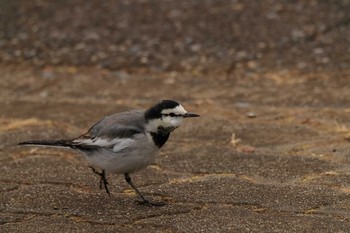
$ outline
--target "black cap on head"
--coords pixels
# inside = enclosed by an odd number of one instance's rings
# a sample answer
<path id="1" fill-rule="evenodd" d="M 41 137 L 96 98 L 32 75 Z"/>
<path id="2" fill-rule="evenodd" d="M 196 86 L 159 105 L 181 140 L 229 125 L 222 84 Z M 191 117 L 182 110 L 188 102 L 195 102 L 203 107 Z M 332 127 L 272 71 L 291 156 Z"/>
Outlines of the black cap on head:
<path id="1" fill-rule="evenodd" d="M 180 105 L 179 103 L 173 100 L 162 100 L 162 101 L 158 103 L 146 110 L 145 114 L 145 118 L 148 119 L 152 119 L 161 118 L 161 114 L 162 110 L 167 109 L 171 109 L 176 107 Z"/>

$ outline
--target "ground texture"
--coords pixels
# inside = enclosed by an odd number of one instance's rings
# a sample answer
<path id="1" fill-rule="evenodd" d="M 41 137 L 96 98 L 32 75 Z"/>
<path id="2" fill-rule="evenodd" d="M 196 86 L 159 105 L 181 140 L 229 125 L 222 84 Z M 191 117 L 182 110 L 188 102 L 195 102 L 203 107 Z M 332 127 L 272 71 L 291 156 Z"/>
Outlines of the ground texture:
<path id="1" fill-rule="evenodd" d="M 195 0 L 189 1 L 161 0 L 85 1 L 81 0 L 61 1 L 0 1 L 0 172 L 0 232 L 350 232 L 350 0 L 319 1 L 304 1 L 271 0 L 261 1 Z M 137 197 L 121 176 L 109 174 L 111 197 L 98 187 L 99 180 L 91 171 L 81 155 L 64 149 L 18 147 L 17 143 L 23 140 L 74 137 L 83 133 L 96 121 L 105 115 L 134 108 L 147 108 L 160 99 L 177 99 L 190 111 L 201 114 L 201 118 L 187 122 L 173 133 L 155 164 L 145 170 L 133 175 L 134 181 L 149 198 L 168 202 L 164 207 L 141 206 L 136 203 Z"/>

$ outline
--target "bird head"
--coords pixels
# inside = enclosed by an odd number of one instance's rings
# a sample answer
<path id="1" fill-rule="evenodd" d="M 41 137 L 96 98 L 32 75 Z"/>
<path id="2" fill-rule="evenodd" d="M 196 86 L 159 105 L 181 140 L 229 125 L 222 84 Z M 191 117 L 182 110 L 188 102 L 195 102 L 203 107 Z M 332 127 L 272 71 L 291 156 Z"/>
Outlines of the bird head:
<path id="1" fill-rule="evenodd" d="M 177 102 L 173 100 L 164 100 L 151 107 L 145 112 L 146 126 L 146 130 L 150 132 L 154 132 L 164 134 L 168 134 L 182 124 L 184 118 L 199 117 L 199 115 L 197 114 L 187 112 L 182 105 Z"/>

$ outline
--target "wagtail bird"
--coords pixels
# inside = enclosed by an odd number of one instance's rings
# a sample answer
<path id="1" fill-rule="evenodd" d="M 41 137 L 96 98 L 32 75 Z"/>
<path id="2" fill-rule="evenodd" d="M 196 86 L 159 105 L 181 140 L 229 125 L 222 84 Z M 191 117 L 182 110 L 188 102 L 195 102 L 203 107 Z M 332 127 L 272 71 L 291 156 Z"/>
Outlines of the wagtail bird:
<path id="1" fill-rule="evenodd" d="M 87 133 L 73 139 L 53 140 L 37 140 L 22 142 L 18 145 L 38 145 L 43 146 L 66 147 L 83 153 L 86 159 L 91 165 L 92 171 L 100 176 L 100 188 L 104 185 L 106 192 L 110 195 L 106 173 L 123 174 L 126 181 L 142 199 L 139 203 L 153 205 L 161 205 L 165 203 L 152 202 L 143 195 L 134 184 L 129 174 L 145 168 L 155 161 L 156 156 L 169 137 L 170 133 L 182 124 L 184 118 L 199 117 L 199 114 L 190 113 L 185 110 L 182 105 L 173 100 L 164 100 L 145 110 L 133 110 L 115 114 L 105 117 L 90 128 Z M 96 168 L 102 169 L 100 173 Z"/>

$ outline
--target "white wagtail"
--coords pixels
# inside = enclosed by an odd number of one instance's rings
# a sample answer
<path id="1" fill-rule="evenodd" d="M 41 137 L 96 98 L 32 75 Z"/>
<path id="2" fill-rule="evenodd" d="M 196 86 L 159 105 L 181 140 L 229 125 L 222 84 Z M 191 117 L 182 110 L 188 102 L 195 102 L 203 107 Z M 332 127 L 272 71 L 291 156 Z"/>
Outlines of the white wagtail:
<path id="1" fill-rule="evenodd" d="M 18 145 L 38 145 L 43 146 L 66 147 L 82 152 L 87 160 L 91 165 L 92 171 L 100 176 L 100 189 L 104 185 L 106 192 L 110 195 L 108 187 L 108 182 L 106 178 L 106 172 L 118 174 L 123 174 L 126 181 L 142 199 L 141 204 L 160 205 L 164 204 L 149 201 L 138 189 L 133 183 L 129 174 L 145 168 L 153 162 L 160 149 L 167 141 L 171 132 L 175 129 L 180 126 L 184 118 L 193 117 L 199 117 L 199 114 L 190 113 L 185 110 L 182 105 L 175 101 L 171 100 L 164 100 L 145 110 L 133 110 L 115 114 L 105 117 L 90 128 L 87 133 L 73 139 L 53 140 L 37 140 L 22 142 Z M 99 168 L 103 172 L 98 172 L 95 168 Z"/>

